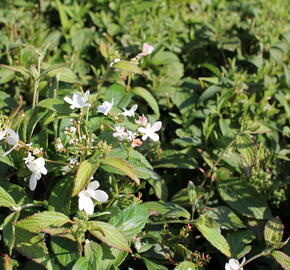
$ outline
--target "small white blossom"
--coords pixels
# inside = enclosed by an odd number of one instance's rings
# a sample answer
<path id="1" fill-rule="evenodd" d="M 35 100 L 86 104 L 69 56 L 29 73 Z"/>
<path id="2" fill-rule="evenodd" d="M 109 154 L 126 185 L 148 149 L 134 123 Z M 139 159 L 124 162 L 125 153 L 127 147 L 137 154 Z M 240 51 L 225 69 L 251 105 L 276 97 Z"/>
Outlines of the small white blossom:
<path id="1" fill-rule="evenodd" d="M 121 114 L 125 116 L 131 117 L 135 115 L 135 111 L 137 110 L 138 106 L 139 105 L 134 105 L 128 110 L 124 108 L 124 112 L 122 113 Z"/>
<path id="2" fill-rule="evenodd" d="M 38 157 L 40 158 L 35 159 L 35 157 L 31 155 L 30 151 L 28 155 L 24 160 L 27 167 L 32 173 L 31 177 L 30 175 L 29 186 L 31 190 L 31 191 L 35 190 L 37 183 L 37 181 L 41 178 L 41 174 L 45 175 L 47 174 L 47 170 L 45 167 L 45 161 L 43 157 Z"/>
<path id="3" fill-rule="evenodd" d="M 111 62 L 109 66 L 111 67 L 116 63 L 122 60 L 119 59 L 117 58 L 115 59 Z"/>
<path id="4" fill-rule="evenodd" d="M 151 45 L 147 43 L 144 43 L 143 46 L 142 52 L 137 55 L 137 58 L 143 57 L 148 55 L 151 54 L 154 49 L 155 48 Z"/>
<path id="5" fill-rule="evenodd" d="M 125 128 L 120 126 L 116 126 L 115 128 L 115 132 L 113 133 L 113 137 L 117 137 L 121 142 L 126 136 L 127 138 L 127 133 L 125 132 Z"/>
<path id="6" fill-rule="evenodd" d="M 234 259 L 233 258 L 229 260 L 229 262 L 225 264 L 225 270 L 243 270 L 243 268 L 242 267 L 246 260 L 245 257 L 244 257 L 241 263 L 241 265 L 238 260 Z"/>
<path id="7" fill-rule="evenodd" d="M 142 127 L 138 128 L 138 131 L 143 134 L 142 139 L 144 142 L 148 137 L 154 141 L 158 141 L 159 139 L 159 135 L 154 132 L 156 132 L 160 130 L 162 126 L 162 122 L 161 121 L 157 121 L 159 122 L 155 122 L 151 127 L 151 124 L 149 123 L 147 123 L 146 127 Z"/>
<path id="8" fill-rule="evenodd" d="M 107 115 L 111 110 L 113 106 L 113 99 L 111 103 L 107 101 L 103 102 L 102 105 L 98 106 L 97 108 L 97 112 L 104 113 L 102 114 Z"/>
<path id="9" fill-rule="evenodd" d="M 65 150 L 63 145 L 59 137 L 56 141 L 55 147 L 56 147 L 57 152 L 61 152 Z"/>
<path id="10" fill-rule="evenodd" d="M 6 128 L 6 129 L 0 132 L 0 140 L 1 140 L 5 139 L 8 144 L 14 146 L 11 149 L 6 152 L 2 154 L 2 156 L 6 156 L 7 155 L 15 149 L 18 145 L 19 141 L 19 137 L 18 133 L 17 133 L 10 128 Z"/>
<path id="11" fill-rule="evenodd" d="M 98 189 L 100 185 L 98 181 L 92 181 L 88 186 L 86 190 L 81 191 L 78 195 L 79 199 L 78 198 L 79 210 L 84 210 L 87 214 L 92 215 L 94 211 L 94 205 L 92 199 L 94 199 L 99 202 L 103 202 L 107 201 L 109 197 L 107 193 L 106 192 L 101 190 L 96 190 Z"/>
<path id="12" fill-rule="evenodd" d="M 40 153 L 44 150 L 41 148 L 37 148 L 33 149 L 33 155 L 37 155 L 42 154 Z"/>
<path id="13" fill-rule="evenodd" d="M 131 131 L 127 131 L 127 140 L 132 141 L 135 139 L 136 135 L 136 133 Z"/>
<path id="14" fill-rule="evenodd" d="M 89 107 L 92 105 L 89 103 L 85 103 L 87 102 L 90 95 L 90 91 L 88 89 L 83 96 L 83 94 L 77 92 L 73 94 L 72 99 L 68 97 L 64 97 L 64 99 L 67 103 L 71 104 L 70 108 L 73 109 L 78 108 Z"/>

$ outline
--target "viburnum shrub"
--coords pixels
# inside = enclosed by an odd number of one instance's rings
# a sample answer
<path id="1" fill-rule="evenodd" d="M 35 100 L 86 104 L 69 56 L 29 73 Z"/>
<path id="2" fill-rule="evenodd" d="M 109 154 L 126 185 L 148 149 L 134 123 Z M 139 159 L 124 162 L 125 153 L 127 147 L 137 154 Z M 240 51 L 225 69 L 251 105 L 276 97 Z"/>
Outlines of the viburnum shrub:
<path id="1" fill-rule="evenodd" d="M 166 265 L 177 269 L 203 269 L 210 260 L 210 256 L 190 247 L 189 237 L 193 239 L 195 228 L 199 231 L 212 246 L 230 259 L 225 265 L 225 270 L 240 270 L 249 262 L 259 257 L 271 255 L 287 264 L 286 255 L 279 250 L 288 242 L 282 242 L 283 226 L 279 218 L 271 219 L 265 226 L 265 247 L 258 253 L 252 257 L 245 259 L 245 255 L 249 252 L 252 235 L 245 235 L 246 242 L 241 243 L 238 234 L 236 240 L 231 236 L 225 237 L 220 228 L 226 226 L 223 222 L 219 223 L 218 212 L 212 211 L 204 211 L 210 197 L 201 196 L 202 183 L 198 188 L 190 181 L 185 191 L 190 201 L 191 212 L 176 202 L 163 202 L 160 182 L 164 181 L 154 170 L 149 161 L 151 155 L 159 155 L 163 152 L 160 146 L 160 136 L 167 131 L 162 128 L 162 122 L 154 115 L 148 115 L 143 112 L 141 104 L 132 100 L 132 78 L 144 73 L 139 65 L 140 61 L 153 52 L 154 47 L 144 42 L 143 51 L 129 60 L 121 60 L 118 53 L 101 43 L 100 50 L 108 61 L 107 68 L 98 84 L 97 91 L 84 90 L 76 84 L 73 92 L 58 89 L 54 90 L 51 97 L 39 98 L 40 85 L 49 78 L 56 78 L 57 84 L 61 76 L 73 76 L 69 69 L 60 65 L 50 66 L 44 63 L 47 46 L 42 50 L 34 49 L 38 58 L 37 67 L 32 66 L 30 70 L 6 66 L 6 68 L 23 74 L 34 81 L 34 87 L 32 107 L 21 111 L 23 98 L 9 116 L 1 114 L 0 137 L 3 149 L 1 161 L 11 166 L 9 170 L 12 181 L 1 184 L 0 191 L 0 207 L 6 207 L 4 222 L 1 227 L 6 254 L 3 258 L 6 269 L 11 269 L 15 266 L 21 266 L 21 261 L 11 259 L 19 253 L 48 269 L 116 269 L 130 257 L 142 260 L 148 269 L 167 269 Z M 228 144 L 208 173 L 212 184 L 222 172 L 216 169 L 220 162 L 230 148 L 236 145 L 245 165 L 250 164 L 253 159 L 253 135 L 265 132 L 266 128 L 260 124 L 248 124 L 242 125 L 238 133 Z M 113 72 L 125 87 L 107 94 L 103 84 L 109 72 Z M 227 226 L 244 227 L 243 222 L 225 207 L 224 210 L 231 217 Z M 145 90 L 140 96 L 152 103 L 153 97 Z M 147 193 L 148 188 L 153 190 L 159 201 L 153 200 L 152 191 Z M 256 213 L 270 216 L 266 208 L 264 213 Z M 178 226 L 169 228 L 167 224 L 175 224 Z M 243 258 L 242 262 L 230 257 Z"/>

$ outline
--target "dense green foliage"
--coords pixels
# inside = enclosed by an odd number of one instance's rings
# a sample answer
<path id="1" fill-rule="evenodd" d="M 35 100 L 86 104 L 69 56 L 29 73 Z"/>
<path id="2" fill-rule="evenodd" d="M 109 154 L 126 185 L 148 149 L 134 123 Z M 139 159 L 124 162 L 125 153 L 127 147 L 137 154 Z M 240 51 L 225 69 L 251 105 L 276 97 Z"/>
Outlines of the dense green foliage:
<path id="1" fill-rule="evenodd" d="M 1 0 L 0 5 L 0 138 L 1 142 L 0 171 L 0 269 L 96 270 L 127 269 L 167 270 L 223 269 L 230 258 L 247 259 L 244 269 L 290 269 L 289 218 L 290 104 L 290 21 L 288 1 L 278 0 L 156 0 L 152 1 L 136 0 L 38 0 Z M 162 121 L 162 129 L 157 131 L 161 140 L 147 140 L 139 147 L 133 148 L 131 144 L 114 138 L 113 131 L 119 123 L 129 130 L 140 130 L 133 118 L 122 117 L 121 111 L 138 104 L 137 116 L 145 115 L 150 123 Z M 95 203 L 94 214 L 90 215 L 78 209 L 78 196 L 87 189 L 93 176 L 110 198 L 102 203 Z M 33 164 L 27 158 L 29 151 L 41 162 L 44 157 L 47 173 L 42 171 L 36 189 L 29 187 L 32 169 L 26 164 Z M 64 98 L 90 90 L 89 102 L 91 107 L 72 110 Z M 13 151 L 5 156 L 1 155 L 12 147 L 7 134 L 1 138 L 1 132 L 8 128 L 18 132 L 20 140 Z M 112 114 L 101 115 L 97 109 L 104 101 L 113 102 Z M 144 41 L 155 46 L 152 54 L 138 58 Z"/>

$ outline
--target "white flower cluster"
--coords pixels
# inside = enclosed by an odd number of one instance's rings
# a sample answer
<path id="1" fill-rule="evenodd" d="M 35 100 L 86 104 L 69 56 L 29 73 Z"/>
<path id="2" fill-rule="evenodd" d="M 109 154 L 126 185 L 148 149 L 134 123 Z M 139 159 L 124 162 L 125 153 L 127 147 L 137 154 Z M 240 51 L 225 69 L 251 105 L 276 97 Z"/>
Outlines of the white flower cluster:
<path id="1" fill-rule="evenodd" d="M 245 256 L 240 264 L 239 261 L 235 259 L 233 259 L 233 258 L 229 260 L 229 262 L 225 264 L 225 270 L 243 270 L 243 265 L 245 264 L 246 260 Z"/>
<path id="2" fill-rule="evenodd" d="M 14 131 L 10 128 L 7 128 L 2 131 L 0 131 L 0 141 L 4 139 L 8 144 L 14 146 L 11 149 L 6 152 L 2 154 L 2 156 L 6 156 L 7 155 L 15 149 L 19 144 L 19 135 Z"/>

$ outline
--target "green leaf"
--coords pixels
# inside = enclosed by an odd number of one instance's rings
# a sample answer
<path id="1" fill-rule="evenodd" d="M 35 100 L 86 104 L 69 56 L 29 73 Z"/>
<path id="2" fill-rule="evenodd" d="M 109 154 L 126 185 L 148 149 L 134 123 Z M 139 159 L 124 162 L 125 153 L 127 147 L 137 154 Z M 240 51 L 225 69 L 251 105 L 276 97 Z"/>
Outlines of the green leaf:
<path id="1" fill-rule="evenodd" d="M 140 179 L 138 178 L 136 173 L 133 167 L 130 166 L 127 161 L 119 158 L 109 157 L 108 157 L 100 162 L 102 163 L 100 164 L 107 166 L 112 167 L 118 170 L 122 175 L 124 174 L 126 175 L 136 182 L 137 185 L 141 184 L 140 183 Z"/>
<path id="2" fill-rule="evenodd" d="M 25 76 L 29 76 L 30 75 L 30 71 L 24 67 L 22 66 L 9 66 L 1 64 L 0 63 L 0 67 L 7 69 L 14 72 L 18 72 Z"/>
<path id="3" fill-rule="evenodd" d="M 140 87 L 136 87 L 132 89 L 132 91 L 135 95 L 139 96 L 145 100 L 151 108 L 155 114 L 158 119 L 160 116 L 160 114 L 158 104 L 156 100 L 150 92 L 144 88 Z"/>
<path id="4" fill-rule="evenodd" d="M 271 219 L 271 213 L 266 201 L 263 196 L 259 194 L 253 186 L 247 181 L 236 179 L 230 179 L 225 181 L 220 181 L 218 187 L 218 191 L 222 199 L 231 207 L 238 212 L 248 217 L 259 219 Z"/>
<path id="5" fill-rule="evenodd" d="M 68 205 L 70 201 L 73 185 L 74 183 L 72 178 L 71 177 L 67 177 L 60 180 L 59 180 L 53 188 L 51 192 L 48 200 L 49 206 L 49 210 L 53 210 L 59 212 L 69 212 L 68 207 L 69 209 Z"/>
<path id="6" fill-rule="evenodd" d="M 88 229 L 91 234 L 109 246 L 121 250 L 128 252 L 131 252 L 130 246 L 129 246 L 128 242 L 120 231 L 114 226 L 110 224 L 104 222 L 96 221 L 89 221 L 88 224 Z"/>
<path id="7" fill-rule="evenodd" d="M 176 204 L 169 202 L 162 202 L 154 201 L 151 201 L 147 202 L 140 204 L 148 210 L 148 211 L 157 215 L 160 215 L 164 217 L 177 218 L 182 217 L 186 219 L 190 219 L 190 214 L 187 210 Z"/>
<path id="8" fill-rule="evenodd" d="M 5 219 L 3 223 L 3 236 L 5 245 L 8 247 L 10 256 L 12 254 L 12 250 L 14 246 L 15 238 L 15 226 L 14 224 L 17 220 L 19 216 L 20 212 L 14 212 L 5 218 Z"/>
<path id="9" fill-rule="evenodd" d="M 248 167 L 255 165 L 256 161 L 257 151 L 255 146 L 252 140 L 248 134 L 241 134 L 236 137 L 236 146 L 238 151 L 240 152 L 244 165 Z"/>
<path id="10" fill-rule="evenodd" d="M 94 174 L 98 168 L 100 163 L 101 162 L 94 158 L 92 158 L 81 162 L 81 163 L 78 169 L 72 193 L 71 197 L 77 196 L 81 190 L 89 184 L 91 178 Z"/>
<path id="11" fill-rule="evenodd" d="M 109 246 L 102 244 L 101 244 L 103 252 L 102 263 L 102 265 L 101 270 L 104 270 L 111 269 L 111 267 L 118 267 L 125 259 L 128 254 L 128 253 L 118 249 L 114 248 L 110 248 Z"/>
<path id="12" fill-rule="evenodd" d="M 37 235 L 33 233 L 19 227 L 15 226 L 15 245 L 18 252 L 31 259 L 35 262 L 41 264 L 45 266 L 47 270 L 54 270 L 52 266 L 47 248 L 44 241 L 44 237 L 42 235 L 38 234 Z"/>
<path id="13" fill-rule="evenodd" d="M 234 229 L 245 228 L 245 226 L 239 217 L 229 208 L 225 206 L 218 206 L 206 212 L 207 216 L 208 216 L 216 221 L 221 227 L 223 229 L 233 230 Z"/>
<path id="14" fill-rule="evenodd" d="M 222 234 L 221 234 L 219 225 L 216 222 L 207 220 L 203 217 L 200 217 L 195 224 L 197 228 L 208 241 L 216 248 L 221 252 L 228 257 L 231 257 L 230 247 L 228 243 Z"/>
<path id="15" fill-rule="evenodd" d="M 198 270 L 197 266 L 193 263 L 188 261 L 184 261 L 182 262 L 175 267 L 174 270 Z"/>
<path id="16" fill-rule="evenodd" d="M 271 254 L 274 258 L 281 266 L 284 270 L 289 270 L 290 268 L 290 257 L 284 253 L 280 251 L 276 250 L 271 253 Z"/>
<path id="17" fill-rule="evenodd" d="M 86 257 L 82 257 L 78 259 L 74 265 L 72 269 L 73 270 L 91 270 L 90 268 L 88 259 Z"/>
<path id="18" fill-rule="evenodd" d="M 182 154 L 176 154 L 170 153 L 168 154 L 164 153 L 164 155 L 160 157 L 160 159 L 155 161 L 153 165 L 154 168 L 171 168 L 190 169 L 195 169 L 198 165 L 195 159 L 195 158 L 188 156 L 190 155 Z"/>
<path id="19" fill-rule="evenodd" d="M 16 203 L 12 197 L 1 187 L 0 188 L 0 206 L 5 207 L 11 207 L 16 206 Z"/>
<path id="20" fill-rule="evenodd" d="M 136 74 L 142 74 L 142 71 L 138 65 L 134 63 L 127 61 L 124 60 L 114 63 L 113 67 L 117 69 L 121 69 L 119 70 L 129 72 Z"/>
<path id="21" fill-rule="evenodd" d="M 105 100 L 107 100 L 112 101 L 113 99 L 114 106 L 118 106 L 119 108 L 123 108 L 127 107 L 130 102 L 132 97 L 132 93 L 127 91 L 125 87 L 119 84 L 114 84 L 108 87 L 104 88 Z"/>
<path id="22" fill-rule="evenodd" d="M 92 269 L 97 270 L 101 269 L 102 263 L 102 261 L 103 251 L 101 246 L 95 242 L 91 241 L 87 242 L 84 247 L 85 251 L 85 255 L 88 260 L 89 267 Z"/>
<path id="23" fill-rule="evenodd" d="M 75 262 L 79 257 L 78 246 L 77 248 L 77 243 L 65 238 L 53 237 L 52 237 L 50 242 L 52 250 L 58 261 L 63 267 L 66 267 L 70 269 Z"/>
<path id="24" fill-rule="evenodd" d="M 69 107 L 68 103 L 66 103 L 63 99 L 57 98 L 46 98 L 38 103 L 37 106 L 38 107 L 44 108 L 52 110 L 61 114 L 68 114 L 72 111 L 71 110 Z"/>
<path id="25" fill-rule="evenodd" d="M 55 69 L 47 73 L 48 76 L 51 77 L 56 77 L 58 81 L 60 81 L 70 83 L 75 83 L 79 82 L 79 80 L 76 74 L 70 69 L 66 67 L 60 67 L 62 68 Z"/>
<path id="26" fill-rule="evenodd" d="M 274 218 L 268 221 L 265 226 L 264 233 L 264 237 L 266 242 L 268 246 L 272 246 L 282 241 L 284 229 L 284 225 L 282 223 L 279 217 L 274 217 Z"/>
<path id="27" fill-rule="evenodd" d="M 0 84 L 4 84 L 14 79 L 15 77 L 15 72 L 11 70 L 7 69 L 3 69 L 1 70 L 0 71 Z"/>
<path id="28" fill-rule="evenodd" d="M 243 257 L 248 253 L 250 252 L 252 248 L 250 244 L 255 238 L 255 234 L 250 230 L 242 230 L 235 232 L 231 232 L 227 234 L 226 238 L 230 246 L 231 250 L 231 256 L 238 259 Z"/>
<path id="29" fill-rule="evenodd" d="M 211 85 L 213 86 L 208 87 L 201 95 L 199 98 L 199 103 L 201 103 L 215 95 L 217 93 L 221 91 L 221 88 L 215 85 Z"/>
<path id="30" fill-rule="evenodd" d="M 140 257 L 144 262 L 148 270 L 168 270 L 168 268 L 164 266 L 154 262 L 153 261 L 148 259 L 143 256 L 140 256 Z"/>
<path id="31" fill-rule="evenodd" d="M 66 13 L 64 6 L 59 0 L 55 0 L 56 6 L 57 9 L 60 17 L 61 23 L 62 26 L 65 31 L 68 30 L 71 25 L 71 24 Z"/>
<path id="32" fill-rule="evenodd" d="M 125 237 L 128 241 L 131 241 L 144 227 L 149 217 L 148 210 L 141 205 L 132 204 L 127 208 L 119 212 L 112 217 L 109 221 L 109 223 L 113 225 L 118 228 L 118 229 Z"/>
<path id="33" fill-rule="evenodd" d="M 32 232 L 37 233 L 41 232 L 43 228 L 44 229 L 52 226 L 56 227 L 61 226 L 66 223 L 70 221 L 70 219 L 66 216 L 64 214 L 52 211 L 45 211 L 40 213 L 32 215 L 20 220 L 16 223 L 16 227 L 19 228 Z"/>
<path id="34" fill-rule="evenodd" d="M 0 162 L 7 164 L 8 166 L 16 168 L 15 167 L 15 165 L 11 158 L 8 156 L 10 155 L 6 156 L 3 157 L 2 154 L 0 154 Z M 4 151 L 4 149 L 3 151 L 1 146 L 0 150 L 1 149 L 1 153 L 5 152 Z"/>

